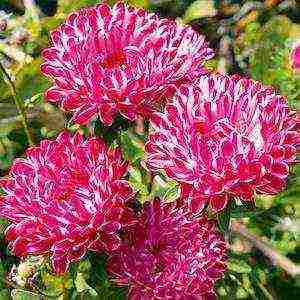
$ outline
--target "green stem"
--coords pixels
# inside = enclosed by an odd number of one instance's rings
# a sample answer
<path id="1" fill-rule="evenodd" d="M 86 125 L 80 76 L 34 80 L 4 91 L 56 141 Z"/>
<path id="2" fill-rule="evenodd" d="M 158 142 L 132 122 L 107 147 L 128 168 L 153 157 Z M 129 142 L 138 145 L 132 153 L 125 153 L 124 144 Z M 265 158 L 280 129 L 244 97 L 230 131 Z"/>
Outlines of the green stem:
<path id="1" fill-rule="evenodd" d="M 4 151 L 4 153 L 8 153 L 7 148 L 2 138 L 0 138 L 0 144 L 2 147 Z"/>
<path id="2" fill-rule="evenodd" d="M 24 103 L 20 97 L 18 95 L 14 84 L 11 78 L 1 63 L 0 61 L 0 69 L 7 81 L 7 83 L 11 91 L 12 96 L 14 100 L 14 102 L 19 112 L 21 119 L 22 124 L 24 128 L 28 141 L 29 145 L 34 145 L 33 140 L 30 132 L 29 129 L 27 117 L 26 110 Z"/>
<path id="3" fill-rule="evenodd" d="M 236 220 L 231 221 L 231 231 L 238 234 L 243 237 L 249 241 L 267 257 L 270 259 L 274 266 L 278 266 L 284 270 L 289 274 L 294 277 L 300 276 L 300 265 L 294 263 L 288 258 L 283 255 L 276 249 L 270 245 L 266 242 L 262 240 L 262 238 L 250 233 L 246 226 L 244 225 L 242 221 Z"/>

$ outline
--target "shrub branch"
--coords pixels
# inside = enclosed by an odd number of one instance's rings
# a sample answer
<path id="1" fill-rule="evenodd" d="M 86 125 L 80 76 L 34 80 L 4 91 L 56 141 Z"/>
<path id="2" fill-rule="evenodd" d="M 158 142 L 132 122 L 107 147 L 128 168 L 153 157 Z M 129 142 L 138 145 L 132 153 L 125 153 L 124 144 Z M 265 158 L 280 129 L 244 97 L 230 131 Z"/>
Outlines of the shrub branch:
<path id="1" fill-rule="evenodd" d="M 26 110 L 24 103 L 20 97 L 17 93 L 15 86 L 10 76 L 0 62 L 0 69 L 3 74 L 4 78 L 6 78 L 6 82 L 9 87 L 16 106 L 19 112 L 21 119 L 22 124 L 24 128 L 28 141 L 29 145 L 33 145 L 33 139 L 29 130 L 27 115 Z"/>
<path id="2" fill-rule="evenodd" d="M 289 259 L 283 255 L 279 253 L 276 249 L 265 242 L 259 237 L 249 232 L 245 225 L 240 221 L 233 220 L 231 224 L 231 231 L 240 235 L 249 241 L 258 249 L 263 252 L 264 255 L 269 258 L 274 265 L 278 266 L 283 269 L 289 274 L 294 277 L 300 274 L 300 266 L 295 264 Z"/>

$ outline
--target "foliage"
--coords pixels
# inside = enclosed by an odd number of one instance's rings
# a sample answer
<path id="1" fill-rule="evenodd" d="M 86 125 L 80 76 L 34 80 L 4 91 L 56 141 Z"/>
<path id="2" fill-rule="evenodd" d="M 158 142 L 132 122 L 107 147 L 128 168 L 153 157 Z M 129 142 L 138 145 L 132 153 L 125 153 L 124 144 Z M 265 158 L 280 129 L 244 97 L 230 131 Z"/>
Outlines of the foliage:
<path id="1" fill-rule="evenodd" d="M 299 110 L 299 105 L 298 101 L 300 93 L 300 76 L 293 68 L 291 64 L 290 57 L 293 45 L 298 40 L 300 40 L 300 25 L 292 22 L 285 16 L 279 15 L 273 17 L 265 23 L 261 24 L 258 19 L 250 23 L 246 26 L 245 31 L 236 42 L 235 52 L 240 65 L 249 70 L 251 77 L 264 83 L 276 87 L 283 95 L 287 96 L 290 104 Z"/>

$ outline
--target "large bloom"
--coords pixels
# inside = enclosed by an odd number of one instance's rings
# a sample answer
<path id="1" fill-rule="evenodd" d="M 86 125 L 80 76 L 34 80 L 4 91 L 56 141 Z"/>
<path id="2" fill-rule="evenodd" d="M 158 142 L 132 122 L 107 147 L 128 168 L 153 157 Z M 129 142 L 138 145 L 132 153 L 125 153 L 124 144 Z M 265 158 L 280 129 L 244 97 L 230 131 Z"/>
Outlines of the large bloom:
<path id="1" fill-rule="evenodd" d="M 203 299 L 207 296 L 214 294 L 214 283 L 221 278 L 226 269 L 226 254 L 227 246 L 221 234 L 216 231 L 215 223 L 205 217 L 189 219 L 184 209 L 175 207 L 169 204 L 165 204 L 156 198 L 153 203 L 146 204 L 142 213 L 138 217 L 138 223 L 134 231 L 127 232 L 124 237 L 124 243 L 119 250 L 114 252 L 108 261 L 108 271 L 112 278 L 120 285 L 129 285 L 129 299 L 144 300 L 159 299 L 182 300 Z"/>
<path id="2" fill-rule="evenodd" d="M 284 98 L 276 94 L 271 88 L 263 86 L 259 83 L 248 79 L 243 79 L 238 76 L 211 75 L 201 77 L 196 86 L 182 86 L 178 91 L 172 104 L 167 105 L 164 113 L 157 113 L 152 120 L 154 130 L 146 147 L 148 154 L 148 167 L 155 171 L 164 170 L 167 175 L 181 183 L 183 196 L 188 198 L 190 208 L 194 211 L 200 211 L 207 202 L 215 212 L 223 209 L 231 197 L 236 197 L 243 200 L 252 200 L 254 193 L 275 194 L 281 191 L 285 185 L 289 170 L 288 164 L 295 161 L 296 151 L 296 145 L 299 141 L 299 136 L 296 130 L 297 119 L 290 111 Z"/>
<path id="3" fill-rule="evenodd" d="M 0 203 L 0 216 L 5 218 L 12 222 L 6 233 L 6 237 L 13 252 L 20 257 L 49 253 L 54 270 L 58 273 L 66 272 L 70 262 L 79 260 L 88 250 L 109 252 L 119 247 L 120 240 L 117 234 L 122 225 L 130 225 L 132 221 L 130 210 L 126 208 L 125 203 L 133 197 L 133 192 L 126 181 L 121 179 L 127 170 L 127 165 L 122 159 L 120 149 L 108 150 L 102 140 L 94 138 L 85 139 L 79 134 L 72 136 L 66 132 L 62 132 L 55 141 L 46 140 L 42 141 L 39 147 L 32 147 L 27 150 L 25 159 L 16 159 L 11 168 L 9 176 L 1 182 L 5 193 Z"/>
<path id="4" fill-rule="evenodd" d="M 160 19 L 152 13 L 148 13 L 141 9 L 130 8 L 119 2 L 111 8 L 106 4 L 100 4 L 94 7 L 81 10 L 70 15 L 64 24 L 51 33 L 52 47 L 44 50 L 43 55 L 45 62 L 42 66 L 42 73 L 53 79 L 55 85 L 46 92 L 46 97 L 49 101 L 56 102 L 66 111 L 74 112 L 73 121 L 82 124 L 88 123 L 92 118 L 98 115 L 103 123 L 108 125 L 112 123 L 114 116 L 119 112 L 132 121 L 138 114 L 149 116 L 156 105 L 161 106 L 164 100 L 173 89 L 173 85 L 194 79 L 204 72 L 203 62 L 213 56 L 212 50 L 208 48 L 203 36 L 195 32 L 191 27 L 177 24 L 173 21 L 165 19 Z"/>

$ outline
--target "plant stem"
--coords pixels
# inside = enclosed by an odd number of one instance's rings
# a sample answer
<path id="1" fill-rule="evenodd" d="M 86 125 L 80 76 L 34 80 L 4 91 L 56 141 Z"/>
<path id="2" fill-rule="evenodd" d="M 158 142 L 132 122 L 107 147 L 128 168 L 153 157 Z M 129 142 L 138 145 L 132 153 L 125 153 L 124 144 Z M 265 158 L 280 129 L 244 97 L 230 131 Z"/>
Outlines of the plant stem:
<path id="1" fill-rule="evenodd" d="M 33 140 L 30 132 L 29 129 L 27 117 L 26 110 L 24 103 L 20 97 L 17 93 L 15 86 L 10 76 L 0 62 L 0 69 L 7 81 L 7 83 L 11 91 L 12 96 L 14 100 L 14 102 L 19 112 L 21 119 L 22 124 L 24 128 L 28 141 L 29 145 L 34 145 Z"/>
<path id="2" fill-rule="evenodd" d="M 231 231 L 240 235 L 245 238 L 249 241 L 257 248 L 264 253 L 264 255 L 270 259 L 273 264 L 280 267 L 286 271 L 286 272 L 292 276 L 296 276 L 300 274 L 300 266 L 295 264 L 289 259 L 280 253 L 274 248 L 270 245 L 265 242 L 259 237 L 249 232 L 245 225 L 241 221 L 233 220 L 231 226 Z"/>
<path id="3" fill-rule="evenodd" d="M 7 148 L 2 138 L 0 138 L 0 144 L 2 147 L 4 151 L 4 153 L 8 153 Z"/>

